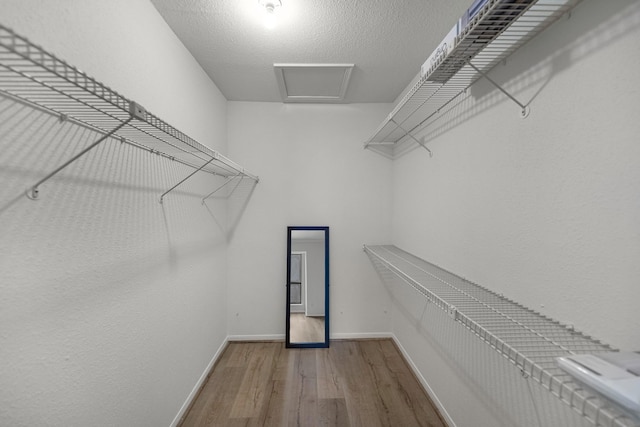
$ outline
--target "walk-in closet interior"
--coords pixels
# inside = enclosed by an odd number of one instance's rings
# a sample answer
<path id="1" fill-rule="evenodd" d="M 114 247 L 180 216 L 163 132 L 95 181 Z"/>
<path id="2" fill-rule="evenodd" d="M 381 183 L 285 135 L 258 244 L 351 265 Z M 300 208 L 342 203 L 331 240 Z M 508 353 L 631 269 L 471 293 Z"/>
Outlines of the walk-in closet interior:
<path id="1" fill-rule="evenodd" d="M 640 427 L 640 364 L 633 365 L 640 349 L 640 6 L 639 0 L 423 0 L 327 1 L 203 0 L 0 0 L 0 426 L 179 426 L 225 349 L 237 342 L 262 342 L 276 354 L 311 352 L 303 338 L 290 339 L 290 327 L 311 317 L 318 325 L 317 348 L 346 340 L 391 339 L 446 424 L 453 427 Z M 339 91 L 308 98 L 298 92 L 302 77 L 341 76 Z M 613 363 L 623 355 L 631 360 L 617 376 L 596 369 L 583 354 Z M 253 14 L 258 8 L 276 23 L 268 29 Z"/>

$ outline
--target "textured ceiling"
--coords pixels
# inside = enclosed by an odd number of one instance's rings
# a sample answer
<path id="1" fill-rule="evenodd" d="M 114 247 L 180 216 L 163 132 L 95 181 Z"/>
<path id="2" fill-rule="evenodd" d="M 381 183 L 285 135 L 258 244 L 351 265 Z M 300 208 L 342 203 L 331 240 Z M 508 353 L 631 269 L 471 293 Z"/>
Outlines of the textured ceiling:
<path id="1" fill-rule="evenodd" d="M 355 63 L 345 102 L 392 102 L 418 73 L 421 65 L 470 4 L 470 0 L 282 0 L 283 6 L 278 10 L 276 27 L 271 29 L 266 28 L 256 0 L 151 0 L 165 20 L 220 89 L 227 99 L 239 101 L 282 101 L 273 67 L 273 63 Z"/>

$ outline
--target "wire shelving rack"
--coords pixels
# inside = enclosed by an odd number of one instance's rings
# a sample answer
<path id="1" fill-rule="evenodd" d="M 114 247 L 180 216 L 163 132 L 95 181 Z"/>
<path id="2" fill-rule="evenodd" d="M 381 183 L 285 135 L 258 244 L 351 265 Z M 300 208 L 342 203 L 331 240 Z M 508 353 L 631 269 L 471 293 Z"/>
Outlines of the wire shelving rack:
<path id="1" fill-rule="evenodd" d="M 439 113 L 441 109 L 465 93 L 470 86 L 483 76 L 487 79 L 520 107 L 522 117 L 529 115 L 529 106 L 522 103 L 490 78 L 487 73 L 506 58 L 572 9 L 582 0 L 489 0 L 456 36 L 452 50 L 447 56 L 443 55 L 427 69 L 423 70 L 418 80 L 408 91 L 365 143 L 364 147 L 392 159 L 398 155 L 401 146 L 412 141 L 430 151 L 418 136 Z"/>
<path id="2" fill-rule="evenodd" d="M 201 171 L 224 177 L 230 180 L 248 178 L 258 183 L 258 178 L 230 159 L 193 139 L 146 110 L 142 106 L 118 93 L 10 29 L 0 24 L 0 94 L 56 115 L 63 119 L 94 130 L 103 136 L 29 189 L 26 195 L 33 199 L 38 198 L 38 186 L 95 146 L 108 138 L 112 138 L 186 165 L 194 169 L 194 173 Z"/>
<path id="3" fill-rule="evenodd" d="M 602 398 L 583 388 L 557 366 L 556 357 L 585 353 L 594 354 L 615 351 L 612 347 L 532 310 L 391 245 L 365 246 L 364 250 L 383 280 L 391 275 L 408 285 L 437 307 L 443 310 L 517 367 L 525 377 L 533 379 L 596 426 L 613 427 L 640 427 L 639 423 Z"/>

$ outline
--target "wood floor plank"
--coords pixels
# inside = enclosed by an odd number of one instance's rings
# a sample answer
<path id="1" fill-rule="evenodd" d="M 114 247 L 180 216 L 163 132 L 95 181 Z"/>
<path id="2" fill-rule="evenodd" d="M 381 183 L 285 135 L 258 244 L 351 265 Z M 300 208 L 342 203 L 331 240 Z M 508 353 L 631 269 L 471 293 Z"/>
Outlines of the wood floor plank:
<path id="1" fill-rule="evenodd" d="M 295 349 L 295 366 L 294 377 L 290 388 L 287 389 L 287 396 L 291 400 L 292 404 L 288 406 L 288 425 L 301 426 L 314 425 L 318 420 L 317 401 L 316 352 L 305 349 Z"/>
<path id="2" fill-rule="evenodd" d="M 414 399 L 405 386 L 406 379 L 391 369 L 396 358 L 386 358 L 381 347 L 381 341 L 367 341 L 360 344 L 363 357 L 370 369 L 376 384 L 375 392 L 384 409 L 384 416 L 381 420 L 384 425 L 392 425 L 396 423 L 405 427 L 441 426 L 441 420 L 436 417 L 437 424 L 433 424 L 433 421 L 422 416 L 414 405 Z"/>
<path id="3" fill-rule="evenodd" d="M 290 339 L 292 343 L 317 342 L 325 342 L 325 316 L 307 316 L 303 313 L 291 313 L 289 318 L 290 320 Z"/>
<path id="4" fill-rule="evenodd" d="M 265 401 L 265 390 L 264 385 L 268 383 L 272 376 L 276 365 L 274 356 L 277 352 L 277 348 L 269 343 L 257 343 L 255 351 L 248 355 L 246 372 L 240 386 L 230 414 L 230 418 L 255 418 L 259 416 L 263 405 Z"/>
<path id="5" fill-rule="evenodd" d="M 399 405 L 397 397 L 394 393 L 396 392 L 395 382 L 387 368 L 382 355 L 379 351 L 379 345 L 378 341 L 363 341 L 358 344 L 360 353 L 372 379 L 373 386 L 370 393 L 375 394 L 375 400 L 378 405 L 379 420 L 382 425 L 391 425 L 394 421 L 403 426 L 412 427 L 417 424 L 413 420 L 408 420 L 400 410 L 405 408 Z"/>
<path id="6" fill-rule="evenodd" d="M 404 398 L 406 407 L 415 413 L 416 418 L 424 425 L 431 427 L 442 427 L 447 425 L 440 414 L 435 408 L 435 405 L 428 396 L 411 370 L 407 362 L 403 357 L 393 341 L 389 340 L 382 340 L 380 344 L 381 351 L 386 361 L 386 365 L 396 378 L 399 391 Z"/>
<path id="7" fill-rule="evenodd" d="M 193 427 L 216 426 L 224 425 L 224 421 L 228 418 L 246 369 L 242 367 L 216 369 L 203 387 L 182 424 L 183 427 Z"/>
<path id="8" fill-rule="evenodd" d="M 278 381 L 284 381 L 293 378 L 294 374 L 295 364 L 295 352 L 285 348 L 283 344 L 279 344 L 278 347 L 278 352 L 277 357 L 275 371 L 272 379 Z"/>
<path id="9" fill-rule="evenodd" d="M 260 416 L 256 421 L 255 426 L 287 426 L 286 420 L 289 412 L 290 400 L 287 396 L 287 381 L 271 381 L 267 387 L 267 394 L 268 396 Z"/>
<path id="10" fill-rule="evenodd" d="M 283 342 L 253 343 L 230 343 L 218 362 L 181 425 L 188 427 L 215 426 L 234 427 L 289 426 L 305 427 L 310 426 L 352 427 L 403 426 L 442 427 L 446 426 L 393 342 L 388 340 L 332 341 L 330 349 L 286 349 Z"/>
<path id="11" fill-rule="evenodd" d="M 357 342 L 353 341 L 335 342 L 336 359 L 340 370 L 341 382 L 344 391 L 350 422 L 355 426 L 364 426 L 377 427 L 385 425 L 380 422 L 381 415 L 384 416 L 384 408 L 380 408 L 380 403 L 375 401 L 375 397 L 371 392 L 375 386 L 367 367 L 362 358 Z"/>
<path id="12" fill-rule="evenodd" d="M 300 377 L 294 389 L 294 396 L 290 396 L 292 399 L 292 404 L 288 406 L 288 412 L 287 425 L 292 426 L 311 426 L 316 425 L 318 418 L 317 396 L 315 393 L 316 385 L 315 378 L 310 378 Z"/>
<path id="13" fill-rule="evenodd" d="M 318 389 L 317 393 L 319 399 L 340 399 L 345 397 L 340 383 L 340 374 L 335 359 L 333 356 L 334 352 L 327 348 L 317 350 L 317 356 L 316 357 Z"/>
<path id="14" fill-rule="evenodd" d="M 319 419 L 318 420 L 317 425 L 323 427 L 349 427 L 350 425 L 347 408 L 346 401 L 344 398 L 335 398 L 331 399 L 319 399 L 318 404 Z"/>
<path id="15" fill-rule="evenodd" d="M 229 345 L 225 352 L 230 352 L 229 356 L 226 360 L 225 366 L 230 367 L 246 367 L 256 351 L 260 351 L 263 343 L 252 343 L 253 345 L 246 345 L 246 343 L 234 342 L 229 344 Z"/>

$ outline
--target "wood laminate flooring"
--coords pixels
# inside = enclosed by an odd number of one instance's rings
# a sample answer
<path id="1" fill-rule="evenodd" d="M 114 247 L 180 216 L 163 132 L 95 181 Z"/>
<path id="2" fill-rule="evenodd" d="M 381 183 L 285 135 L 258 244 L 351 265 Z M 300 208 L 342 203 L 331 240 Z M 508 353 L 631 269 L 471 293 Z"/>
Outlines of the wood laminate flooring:
<path id="1" fill-rule="evenodd" d="M 302 313 L 290 313 L 290 341 L 293 343 L 318 342 L 325 342 L 325 316 L 317 317 L 307 316 Z"/>
<path id="2" fill-rule="evenodd" d="M 253 426 L 358 426 L 447 427 L 434 407 L 391 339 L 376 340 L 332 341 L 328 349 L 286 349 L 283 342 L 229 343 L 180 426 L 222 426 L 226 427 Z"/>

